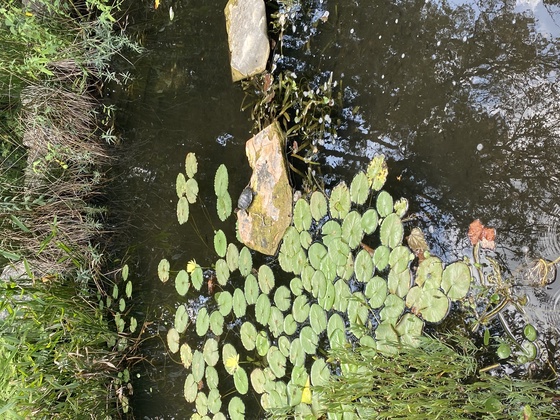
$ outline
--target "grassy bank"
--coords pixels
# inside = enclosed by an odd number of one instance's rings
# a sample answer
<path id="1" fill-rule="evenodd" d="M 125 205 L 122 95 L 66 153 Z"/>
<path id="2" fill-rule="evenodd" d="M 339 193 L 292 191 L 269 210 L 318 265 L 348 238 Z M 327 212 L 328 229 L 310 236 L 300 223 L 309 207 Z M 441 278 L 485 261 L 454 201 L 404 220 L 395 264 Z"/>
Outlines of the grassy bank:
<path id="1" fill-rule="evenodd" d="M 113 140 L 110 124 L 111 111 L 96 100 L 104 82 L 124 80 L 128 76 L 111 73 L 109 66 L 111 58 L 126 48 L 136 48 L 121 32 L 116 19 L 119 5 L 105 0 L 93 0 L 53 2 L 47 0 L 21 1 L 9 0 L 0 7 L 0 132 L 1 141 L 0 192 L 0 259 L 4 268 L 0 292 L 2 315 L 0 345 L 1 381 L 2 385 L 0 412 L 4 418 L 112 418 L 126 410 L 126 349 L 129 337 L 122 328 L 111 326 L 113 316 L 119 313 L 104 290 L 120 287 L 117 280 L 109 280 L 100 274 L 105 261 L 99 243 L 105 232 L 103 222 L 105 209 L 98 204 L 105 178 L 104 172 L 110 161 L 108 148 Z"/>

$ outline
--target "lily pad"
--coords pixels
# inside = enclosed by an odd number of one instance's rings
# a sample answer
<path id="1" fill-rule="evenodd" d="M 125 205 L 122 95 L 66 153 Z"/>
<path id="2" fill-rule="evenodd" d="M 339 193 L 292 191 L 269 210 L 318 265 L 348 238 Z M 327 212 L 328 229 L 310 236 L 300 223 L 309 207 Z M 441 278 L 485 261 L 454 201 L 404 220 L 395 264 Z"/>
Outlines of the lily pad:
<path id="1" fill-rule="evenodd" d="M 219 382 L 219 378 L 218 373 L 215 367 L 211 366 L 206 366 L 206 372 L 205 374 L 206 384 L 208 388 L 213 389 L 218 388 Z"/>
<path id="2" fill-rule="evenodd" d="M 355 249 L 360 243 L 362 239 L 363 235 L 362 225 L 361 223 L 362 219 L 360 215 L 357 211 L 351 211 L 344 219 L 342 226 L 342 237 L 351 249 Z"/>
<path id="3" fill-rule="evenodd" d="M 300 244 L 302 248 L 307 249 L 309 248 L 313 241 L 313 239 L 309 231 L 303 231 L 301 232 L 300 233 Z"/>
<path id="4" fill-rule="evenodd" d="M 185 380 L 184 387 L 184 397 L 186 401 L 191 403 L 195 401 L 197 393 L 198 393 L 198 385 L 197 381 L 195 381 L 192 373 L 189 373 L 186 378 Z"/>
<path id="5" fill-rule="evenodd" d="M 183 343 L 180 348 L 180 354 L 182 365 L 187 369 L 191 367 L 193 355 L 191 347 L 186 343 Z"/>
<path id="6" fill-rule="evenodd" d="M 209 391 L 207 399 L 208 410 L 212 413 L 217 415 L 220 411 L 222 403 L 221 398 L 220 391 L 216 388 L 214 388 Z"/>
<path id="7" fill-rule="evenodd" d="M 363 232 L 367 234 L 371 234 L 378 228 L 379 218 L 376 209 L 371 208 L 371 209 L 366 210 L 363 214 L 361 218 L 361 225 Z"/>
<path id="8" fill-rule="evenodd" d="M 205 363 L 203 354 L 199 350 L 195 350 L 193 354 L 192 367 L 192 372 L 194 379 L 198 382 L 203 379 L 206 365 Z"/>
<path id="9" fill-rule="evenodd" d="M 277 346 L 271 346 L 268 351 L 267 358 L 268 364 L 271 370 L 277 378 L 284 378 L 286 371 L 286 358 L 280 351 Z"/>
<path id="10" fill-rule="evenodd" d="M 219 257 L 223 258 L 226 254 L 227 248 L 227 239 L 224 232 L 221 230 L 216 230 L 214 236 L 214 246 L 215 250 Z"/>
<path id="11" fill-rule="evenodd" d="M 246 303 L 245 296 L 242 289 L 236 288 L 234 292 L 232 300 L 233 308 L 234 313 L 237 318 L 242 318 L 246 313 L 246 308 L 247 304 Z"/>
<path id="12" fill-rule="evenodd" d="M 242 276 L 246 277 L 250 274 L 252 267 L 252 257 L 251 253 L 247 247 L 243 247 L 241 251 L 240 250 L 239 261 L 239 269 Z"/>
<path id="13" fill-rule="evenodd" d="M 325 293 L 318 298 L 318 303 L 325 311 L 329 311 L 333 308 L 336 296 L 336 292 L 332 281 L 327 281 L 326 286 Z"/>
<path id="14" fill-rule="evenodd" d="M 455 300 L 461 299 L 465 297 L 469 290 L 471 282 L 471 275 L 469 267 L 464 262 L 455 262 L 446 267 L 443 272 L 441 286 L 444 291 L 450 299 Z"/>
<path id="15" fill-rule="evenodd" d="M 366 201 L 369 195 L 370 190 L 369 187 L 369 183 L 366 174 L 363 172 L 358 172 L 354 177 L 351 183 L 350 190 L 351 201 L 359 205 L 363 205 Z"/>
<path id="16" fill-rule="evenodd" d="M 251 323 L 246 321 L 241 325 L 240 332 L 241 340 L 243 345 L 246 350 L 250 351 L 254 349 L 256 344 L 257 332 L 255 326 Z"/>
<path id="17" fill-rule="evenodd" d="M 440 289 L 431 289 L 429 290 L 424 290 L 422 294 L 421 315 L 427 322 L 437 323 L 443 320 L 449 311 L 449 299 Z"/>
<path id="18" fill-rule="evenodd" d="M 245 406 L 242 400 L 238 396 L 234 396 L 230 401 L 228 405 L 228 412 L 232 420 L 245 420 Z"/>
<path id="19" fill-rule="evenodd" d="M 350 193 L 348 188 L 345 182 L 341 182 L 332 189 L 331 195 L 329 199 L 329 207 L 332 218 L 339 219 L 344 219 L 350 210 L 351 204 Z"/>
<path id="20" fill-rule="evenodd" d="M 232 202 L 230 194 L 226 191 L 223 195 L 217 197 L 216 206 L 217 215 L 221 221 L 225 221 L 232 213 Z"/>
<path id="21" fill-rule="evenodd" d="M 330 219 L 322 226 L 321 231 L 323 238 L 323 243 L 327 246 L 334 240 L 340 239 L 342 235 L 342 229 L 340 224 L 335 220 Z"/>
<path id="22" fill-rule="evenodd" d="M 397 352 L 399 341 L 398 334 L 394 326 L 394 322 L 386 320 L 379 324 L 375 331 L 375 337 L 377 341 L 377 349 L 381 352 L 385 354 L 391 355 L 395 355 Z"/>
<path id="23" fill-rule="evenodd" d="M 411 284 L 411 274 L 409 269 L 407 267 L 404 271 L 398 272 L 394 267 L 390 271 L 388 278 L 388 288 L 390 292 L 400 297 L 400 298 L 404 298 L 408 292 L 410 288 Z"/>
<path id="24" fill-rule="evenodd" d="M 384 219 L 381 225 L 380 232 L 380 238 L 382 245 L 386 245 L 390 248 L 394 248 L 398 246 L 402 243 L 404 232 L 402 222 L 398 216 L 394 213 L 391 213 Z"/>
<path id="25" fill-rule="evenodd" d="M 440 259 L 436 257 L 429 257 L 422 261 L 419 265 L 415 281 L 418 285 L 423 287 L 424 290 L 433 289 L 437 289 L 440 287 L 442 280 L 443 267 Z"/>
<path id="26" fill-rule="evenodd" d="M 348 284 L 342 279 L 338 279 L 334 285 L 334 300 L 333 305 L 334 309 L 340 312 L 346 312 L 348 305 L 348 300 L 352 295 Z"/>
<path id="27" fill-rule="evenodd" d="M 127 281 L 125 289 L 125 294 L 127 298 L 131 298 L 132 294 L 132 283 L 131 281 Z"/>
<path id="28" fill-rule="evenodd" d="M 312 216 L 310 206 L 306 200 L 301 197 L 296 203 L 294 207 L 293 214 L 293 222 L 295 227 L 299 232 L 309 230 L 311 226 Z"/>
<path id="29" fill-rule="evenodd" d="M 270 311 L 270 315 L 268 323 L 270 332 L 274 338 L 278 338 L 284 331 L 283 329 L 284 317 L 281 311 L 275 306 L 271 306 Z"/>
<path id="30" fill-rule="evenodd" d="M 296 332 L 297 328 L 297 323 L 293 317 L 294 316 L 290 313 L 284 317 L 284 332 L 288 335 L 292 335 Z"/>
<path id="31" fill-rule="evenodd" d="M 183 224 L 187 222 L 188 221 L 189 213 L 189 204 L 187 198 L 183 196 L 179 198 L 177 205 L 177 217 L 179 224 Z"/>
<path id="32" fill-rule="evenodd" d="M 295 321 L 299 323 L 302 323 L 306 321 L 308 317 L 310 308 L 307 297 L 304 295 L 299 295 L 294 301 L 292 308 L 292 314 Z"/>
<path id="33" fill-rule="evenodd" d="M 222 163 L 218 168 L 215 175 L 214 182 L 214 187 L 215 193 L 217 197 L 223 196 L 227 191 L 228 186 L 229 182 L 228 172 L 226 166 Z"/>
<path id="34" fill-rule="evenodd" d="M 407 199 L 405 198 L 401 198 L 395 202 L 393 208 L 394 208 L 394 212 L 402 219 L 408 210 L 409 204 Z"/>
<path id="35" fill-rule="evenodd" d="M 320 269 L 320 265 L 321 261 L 327 254 L 327 249 L 319 242 L 315 242 L 309 247 L 308 253 L 309 261 L 312 267 L 317 270 Z"/>
<path id="36" fill-rule="evenodd" d="M 213 338 L 209 338 L 205 343 L 203 349 L 203 353 L 204 359 L 207 365 L 211 366 L 215 366 L 219 359 L 218 342 Z"/>
<path id="37" fill-rule="evenodd" d="M 254 305 L 257 301 L 259 294 L 259 287 L 257 279 L 254 275 L 251 274 L 246 277 L 244 291 L 246 300 L 248 305 Z"/>
<path id="38" fill-rule="evenodd" d="M 403 299 L 396 295 L 389 293 L 386 298 L 383 309 L 380 312 L 380 318 L 385 321 L 395 324 L 403 312 L 405 308 L 405 303 Z"/>
<path id="39" fill-rule="evenodd" d="M 256 393 L 261 394 L 265 392 L 264 386 L 266 381 L 266 378 L 264 374 L 262 369 L 258 368 L 254 368 L 250 375 L 251 384 Z"/>
<path id="40" fill-rule="evenodd" d="M 398 246 L 392 250 L 389 257 L 389 264 L 393 270 L 397 273 L 401 272 L 407 269 L 410 262 L 414 259 L 414 255 L 407 246 Z"/>
<path id="41" fill-rule="evenodd" d="M 321 220 L 327 213 L 328 208 L 327 207 L 327 200 L 325 196 L 322 192 L 316 191 L 311 195 L 310 204 L 310 208 L 313 219 L 317 221 Z"/>
<path id="42" fill-rule="evenodd" d="M 230 272 L 227 263 L 224 259 L 218 259 L 216 262 L 216 277 L 220 285 L 225 286 L 227 283 L 230 277 Z"/>
<path id="43" fill-rule="evenodd" d="M 289 357 L 289 349 L 291 344 L 290 340 L 287 336 L 283 335 L 278 338 L 278 347 L 280 351 L 285 357 Z"/>
<path id="44" fill-rule="evenodd" d="M 191 178 L 186 181 L 185 189 L 185 193 L 187 200 L 190 204 L 194 204 L 196 201 L 198 196 L 199 190 L 198 182 L 195 179 Z"/>
<path id="45" fill-rule="evenodd" d="M 274 275 L 271 268 L 267 265 L 260 265 L 258 272 L 258 280 L 259 286 L 262 292 L 268 295 L 273 287 L 274 287 L 275 283 Z"/>
<path id="46" fill-rule="evenodd" d="M 185 305 L 181 304 L 177 309 L 175 315 L 175 320 L 174 324 L 175 328 L 180 334 L 184 332 L 185 332 L 186 329 L 190 319 L 188 313 L 187 313 Z"/>
<path id="47" fill-rule="evenodd" d="M 198 414 L 201 416 L 206 416 L 208 412 L 208 403 L 206 394 L 203 392 L 198 392 L 195 402 L 195 406 Z"/>
<path id="48" fill-rule="evenodd" d="M 232 376 L 239 367 L 239 355 L 237 351 L 233 345 L 227 342 L 222 348 L 222 360 L 225 370 Z"/>
<path id="49" fill-rule="evenodd" d="M 382 246 L 377 247 L 374 252 L 373 259 L 375 266 L 379 271 L 383 271 L 387 267 L 389 263 L 389 259 L 391 250 L 385 245 L 380 245 Z"/>
<path id="50" fill-rule="evenodd" d="M 386 191 L 381 191 L 378 195 L 376 203 L 376 208 L 379 216 L 383 218 L 386 217 L 393 212 L 393 204 L 394 204 L 392 196 Z"/>
<path id="51" fill-rule="evenodd" d="M 420 318 L 411 313 L 405 313 L 399 321 L 396 326 L 396 330 L 399 334 L 400 342 L 405 345 L 413 347 L 417 347 L 420 343 L 419 339 L 422 335 L 422 331 L 424 323 Z"/>
<path id="52" fill-rule="evenodd" d="M 317 358 L 313 363 L 311 370 L 311 382 L 314 386 L 318 387 L 327 385 L 329 381 L 331 375 L 329 367 L 323 358 Z"/>
<path id="53" fill-rule="evenodd" d="M 175 282 L 175 286 L 177 293 L 181 296 L 185 296 L 190 286 L 189 277 L 188 273 L 184 270 L 180 270 L 176 277 Z"/>
<path id="54" fill-rule="evenodd" d="M 231 243 L 227 245 L 226 257 L 226 261 L 228 265 L 230 272 L 233 272 L 238 269 L 239 265 L 239 251 L 235 244 Z"/>
<path id="55" fill-rule="evenodd" d="M 295 296 L 299 296 L 303 291 L 303 286 L 301 278 L 297 277 L 294 277 L 290 282 L 290 287 L 291 293 Z"/>
<path id="56" fill-rule="evenodd" d="M 384 303 L 387 296 L 388 289 L 386 281 L 382 278 L 378 276 L 374 276 L 367 284 L 364 293 L 367 299 L 369 299 L 368 303 L 373 309 L 377 309 L 381 307 Z"/>
<path id="57" fill-rule="evenodd" d="M 198 165 L 197 159 L 195 153 L 190 152 L 186 155 L 185 162 L 185 169 L 186 173 L 189 178 L 193 178 L 196 173 L 197 173 Z"/>
<path id="58" fill-rule="evenodd" d="M 366 303 L 365 296 L 360 292 L 354 292 L 351 299 L 349 300 L 347 312 L 348 316 L 348 319 L 351 324 L 355 324 L 359 326 L 363 326 L 366 325 L 369 315 L 369 309 Z"/>
<path id="59" fill-rule="evenodd" d="M 158 276 L 160 280 L 164 283 L 168 281 L 169 277 L 170 264 L 168 260 L 166 259 L 161 259 L 158 265 Z"/>
<path id="60" fill-rule="evenodd" d="M 291 293 L 289 289 L 285 286 L 280 286 L 275 292 L 274 297 L 274 301 L 276 306 L 282 311 L 286 311 L 290 308 L 291 304 Z"/>
<path id="61" fill-rule="evenodd" d="M 354 268 L 357 281 L 364 283 L 368 282 L 372 277 L 374 273 L 374 267 L 373 260 L 370 254 L 366 251 L 362 249 L 363 250 L 359 251 L 354 262 Z"/>
<path id="62" fill-rule="evenodd" d="M 270 317 L 271 307 L 269 297 L 265 294 L 260 294 L 255 305 L 255 315 L 257 322 L 264 326 L 268 324 Z"/>
<path id="63" fill-rule="evenodd" d="M 247 374 L 245 370 L 241 367 L 237 368 L 233 375 L 234 379 L 234 384 L 236 388 L 236 389 L 240 394 L 245 395 L 248 391 L 248 387 L 249 383 Z"/>
<path id="64" fill-rule="evenodd" d="M 340 330 L 345 331 L 346 327 L 345 323 L 343 319 L 340 314 L 336 313 L 332 313 L 329 317 L 329 319 L 327 323 L 327 337 L 330 339 L 333 334 L 335 330 L 339 329 Z"/>
<path id="65" fill-rule="evenodd" d="M 290 352 L 289 359 L 291 363 L 295 366 L 304 366 L 305 362 L 306 354 L 301 343 L 300 338 L 297 338 L 292 341 L 290 348 Z"/>
<path id="66" fill-rule="evenodd" d="M 207 308 L 203 307 L 198 312 L 196 320 L 196 331 L 197 335 L 201 337 L 205 335 L 206 335 L 207 332 L 210 325 L 210 319 L 208 313 Z"/>
<path id="67" fill-rule="evenodd" d="M 213 311 L 210 316 L 209 318 L 210 328 L 213 334 L 217 336 L 220 336 L 223 332 L 224 318 L 222 314 L 218 311 Z"/>
<path id="68" fill-rule="evenodd" d="M 179 332 L 174 328 L 172 328 L 168 331 L 167 336 L 167 342 L 169 349 L 172 353 L 176 353 L 179 349 Z"/>
<path id="69" fill-rule="evenodd" d="M 233 306 L 233 298 L 229 291 L 220 291 L 222 292 L 217 292 L 214 296 L 217 303 L 219 311 L 224 317 L 228 315 L 231 311 Z M 242 291 L 240 295 L 243 295 Z M 236 289 L 236 291 L 238 290 L 240 289 Z M 244 296 L 243 299 L 244 301 Z"/>
<path id="70" fill-rule="evenodd" d="M 182 198 L 181 197 L 186 195 L 186 188 L 187 190 L 186 183 L 186 179 L 183 173 L 180 173 L 177 175 L 175 187 L 176 185 L 176 193 L 178 198 Z"/>
<path id="71" fill-rule="evenodd" d="M 203 282 L 204 278 L 203 277 L 203 273 L 202 269 L 198 264 L 194 269 L 191 274 L 191 282 L 194 288 L 199 291 L 201 289 Z"/>
<path id="72" fill-rule="evenodd" d="M 321 306 L 316 303 L 311 305 L 309 317 L 311 327 L 317 335 L 321 334 L 326 328 L 327 322 L 327 316 L 325 310 Z"/>
<path id="73" fill-rule="evenodd" d="M 270 341 L 266 332 L 262 330 L 258 332 L 255 344 L 256 349 L 258 354 L 263 357 L 267 354 L 268 350 L 270 347 Z"/>
<path id="74" fill-rule="evenodd" d="M 382 188 L 386 181 L 388 173 L 388 169 L 387 164 L 385 160 L 385 156 L 383 154 L 374 156 L 367 168 L 366 175 L 373 191 L 378 191 Z"/>

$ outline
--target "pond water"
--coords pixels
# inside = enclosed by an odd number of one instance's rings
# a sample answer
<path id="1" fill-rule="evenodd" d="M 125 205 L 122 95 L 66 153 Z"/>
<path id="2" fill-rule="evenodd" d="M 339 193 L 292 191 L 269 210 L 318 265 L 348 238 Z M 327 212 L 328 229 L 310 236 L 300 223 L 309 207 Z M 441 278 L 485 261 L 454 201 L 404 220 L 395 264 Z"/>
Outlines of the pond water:
<path id="1" fill-rule="evenodd" d="M 365 167 L 374 153 L 383 153 L 389 158 L 388 192 L 409 199 L 413 225 L 423 229 L 432 253 L 451 262 L 471 253 L 467 232 L 470 221 L 478 218 L 498 230 L 496 257 L 514 273 L 535 256 L 552 260 L 560 256 L 560 170 L 560 109 L 559 62 L 560 8 L 549 1 L 422 1 L 377 2 L 357 0 L 302 0 L 302 6 L 291 10 L 292 23 L 285 27 L 279 68 L 292 70 L 299 79 L 325 80 L 332 74 L 342 96 L 333 116 L 339 127 L 336 136 L 326 136 L 319 154 L 320 171 L 327 186 L 349 179 Z M 212 244 L 213 229 L 222 228 L 228 237 L 235 237 L 233 223 L 219 223 L 216 217 L 208 221 L 205 209 L 214 214 L 213 174 L 223 162 L 230 170 L 230 193 L 236 198 L 250 178 L 243 145 L 251 135 L 250 113 L 240 110 L 245 95 L 240 85 L 231 83 L 223 9 L 226 3 L 198 0 L 162 2 L 156 11 L 152 1 L 130 1 L 127 32 L 145 46 L 145 54 L 119 66 L 130 71 L 135 80 L 124 91 L 114 86 L 107 97 L 119 107 L 117 124 L 122 136 L 122 157 L 115 165 L 116 181 L 112 191 L 112 205 L 126 229 L 127 257 L 132 261 L 137 314 L 151 322 L 147 330 L 156 336 L 143 342 L 140 348 L 146 359 L 134 384 L 133 408 L 137 419 L 189 418 L 191 410 L 183 400 L 184 368 L 166 354 L 165 334 L 172 322 L 176 301 L 174 288 L 164 288 L 157 277 L 157 264 L 166 257 L 177 270 L 193 258 L 203 266 L 216 260 Z M 177 224 L 175 182 L 189 151 L 195 152 L 199 160 L 200 201 L 208 207 L 193 208 L 191 215 L 197 226 Z M 544 328 L 558 323 L 558 281 L 534 294 L 529 304 L 531 321 Z M 170 20 L 169 7 L 173 7 L 174 19 Z"/>

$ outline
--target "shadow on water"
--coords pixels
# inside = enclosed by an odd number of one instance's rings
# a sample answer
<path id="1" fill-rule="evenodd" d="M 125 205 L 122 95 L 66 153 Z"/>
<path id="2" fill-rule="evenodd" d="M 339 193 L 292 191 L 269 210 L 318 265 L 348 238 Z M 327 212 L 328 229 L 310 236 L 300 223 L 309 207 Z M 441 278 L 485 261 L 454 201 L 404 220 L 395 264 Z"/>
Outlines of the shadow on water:
<path id="1" fill-rule="evenodd" d="M 389 157 L 391 179 L 386 189 L 408 198 L 416 218 L 412 223 L 425 231 L 432 252 L 451 262 L 471 253 L 466 231 L 475 217 L 498 229 L 498 247 L 495 255 L 513 271 L 529 257 L 556 258 L 560 253 L 559 209 L 560 183 L 560 107 L 558 38 L 560 18 L 558 7 L 535 1 L 439 1 L 407 0 L 392 2 L 309 0 L 291 12 L 296 21 L 285 28 L 279 68 L 292 70 L 300 78 L 333 72 L 333 80 L 340 80 L 343 101 L 334 118 L 340 126 L 336 137 L 326 137 L 319 158 L 326 185 L 348 179 L 380 151 Z M 193 228 L 178 227 L 175 211 L 175 180 L 187 152 L 195 151 L 199 160 L 200 201 L 214 214 L 213 174 L 220 163 L 226 163 L 230 171 L 230 192 L 235 198 L 250 177 L 243 144 L 250 137 L 251 123 L 247 114 L 240 111 L 244 96 L 239 84 L 231 84 L 222 2 L 174 1 L 155 10 L 151 1 L 130 2 L 127 32 L 137 37 L 147 51 L 142 57 L 135 57 L 131 71 L 135 80 L 127 90 L 108 92 L 119 108 L 118 124 L 122 133 L 123 157 L 116 168 L 113 206 L 120 208 L 128 230 L 127 244 L 130 257 L 135 261 L 137 311 L 153 322 L 149 330 L 166 334 L 177 300 L 157 279 L 157 263 L 167 257 L 176 271 L 192 258 L 208 266 L 214 256 L 211 244 L 214 227 L 202 208 L 192 210 L 199 234 Z M 138 418 L 187 418 L 190 412 L 182 396 L 183 370 L 166 355 L 166 345 L 157 338 L 146 342 L 142 349 L 150 361 L 135 385 L 134 409 Z M 558 312 L 558 285 L 545 294 Z M 232 238 L 234 226 L 219 226 Z M 169 6 L 174 8 L 174 20 L 169 20 Z"/>

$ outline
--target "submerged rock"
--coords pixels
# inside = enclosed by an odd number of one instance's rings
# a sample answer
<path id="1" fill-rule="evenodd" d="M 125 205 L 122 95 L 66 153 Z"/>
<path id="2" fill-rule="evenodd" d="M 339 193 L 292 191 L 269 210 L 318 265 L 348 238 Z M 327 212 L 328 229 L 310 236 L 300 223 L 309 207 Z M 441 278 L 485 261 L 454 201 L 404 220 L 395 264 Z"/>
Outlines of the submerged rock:
<path id="1" fill-rule="evenodd" d="M 267 255 L 274 255 L 277 250 L 283 236 L 292 219 L 292 190 L 288 180 L 287 169 L 284 152 L 286 138 L 278 123 L 274 122 L 246 142 L 246 153 L 250 165 L 253 170 L 249 185 L 254 195 L 250 206 L 237 212 L 239 236 L 244 244 L 250 248 Z"/>
<path id="2" fill-rule="evenodd" d="M 232 74 L 232 78 L 234 82 L 260 73 L 265 70 L 267 61 L 270 53 L 270 48 L 267 33 L 267 26 L 265 5 L 263 0 L 229 0 L 224 10 L 227 30 L 230 55 L 230 63 Z"/>

